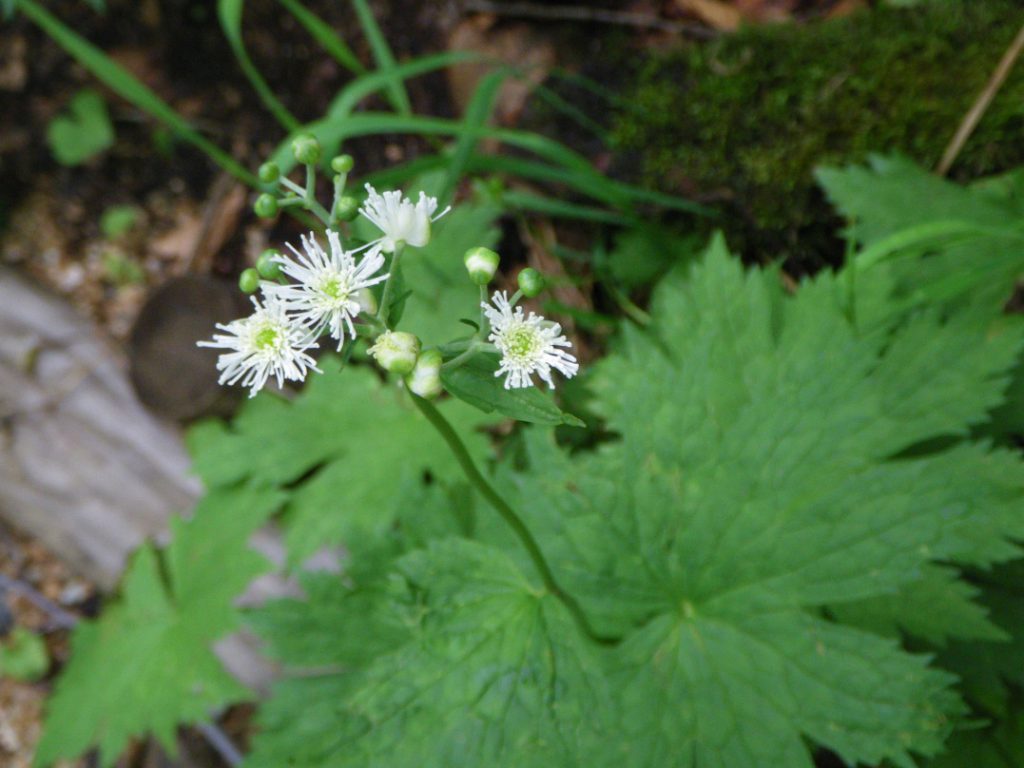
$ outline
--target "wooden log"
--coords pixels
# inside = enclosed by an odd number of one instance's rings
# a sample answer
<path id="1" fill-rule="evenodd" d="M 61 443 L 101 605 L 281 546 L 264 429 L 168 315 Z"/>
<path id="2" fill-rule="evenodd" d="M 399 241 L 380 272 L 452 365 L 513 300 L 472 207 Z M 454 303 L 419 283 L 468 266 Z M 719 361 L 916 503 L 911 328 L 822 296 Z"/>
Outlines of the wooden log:
<path id="1" fill-rule="evenodd" d="M 129 383 L 125 358 L 92 323 L 78 315 L 67 303 L 9 269 L 0 267 L 0 517 L 35 537 L 83 576 L 109 592 L 116 586 L 128 555 L 148 538 L 165 541 L 170 516 L 189 512 L 202 490 L 199 481 L 189 473 L 190 463 L 177 426 L 157 419 L 140 404 Z M 263 691 L 274 675 L 273 667 L 257 654 L 254 640 L 237 635 L 218 643 L 217 650 L 226 665 L 242 682 Z M 281 578 L 264 578 L 246 593 L 249 604 L 290 590 Z M 253 547 L 281 559 L 279 537 L 265 530 L 256 535 Z M 166 360 L 168 375 L 174 376 L 174 359 Z"/>

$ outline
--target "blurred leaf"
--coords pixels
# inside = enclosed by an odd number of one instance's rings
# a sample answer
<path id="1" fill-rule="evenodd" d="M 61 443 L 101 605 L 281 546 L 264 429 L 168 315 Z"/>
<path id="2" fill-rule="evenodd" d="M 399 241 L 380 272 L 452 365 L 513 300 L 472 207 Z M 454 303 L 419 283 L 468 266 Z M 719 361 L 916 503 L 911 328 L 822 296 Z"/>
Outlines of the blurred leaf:
<path id="1" fill-rule="evenodd" d="M 52 119 L 47 128 L 47 139 L 54 157 L 61 164 L 71 166 L 81 164 L 112 146 L 115 138 L 114 131 L 105 102 L 99 93 L 89 88 L 77 93 L 72 99 L 66 112 Z"/>
<path id="2" fill-rule="evenodd" d="M 0 678 L 7 677 L 18 681 L 33 682 L 42 678 L 48 670 L 50 663 L 45 642 L 39 635 L 23 627 L 17 627 L 10 635 L 0 643 Z"/>
<path id="3" fill-rule="evenodd" d="M 108 239 L 115 239 L 128 232 L 138 221 L 141 213 L 138 207 L 131 205 L 116 205 L 106 208 L 101 216 L 99 226 L 104 237 Z"/>
<path id="4" fill-rule="evenodd" d="M 98 621 L 81 621 L 72 635 L 72 659 L 59 678 L 55 694 L 49 702 L 43 735 L 38 748 L 35 765 L 46 766 L 61 758 L 72 758 L 96 746 L 103 766 L 110 766 L 132 739 L 150 731 L 170 753 L 175 752 L 178 723 L 206 721 L 211 710 L 247 697 L 250 693 L 227 672 L 213 652 L 212 644 L 236 628 L 240 619 L 233 603 L 254 578 L 269 569 L 269 562 L 248 547 L 249 537 L 281 502 L 281 494 L 272 489 L 243 488 L 211 491 L 199 504 L 191 520 L 172 520 L 172 544 L 163 552 L 148 544 L 134 554 L 123 577 L 120 598 L 108 606 Z"/>
<path id="5" fill-rule="evenodd" d="M 695 260 L 703 248 L 695 237 L 682 235 L 655 224 L 645 224 L 624 230 L 616 235 L 613 248 L 607 252 L 595 255 L 596 266 L 604 280 L 619 289 L 627 291 L 656 282 L 670 267 Z"/>

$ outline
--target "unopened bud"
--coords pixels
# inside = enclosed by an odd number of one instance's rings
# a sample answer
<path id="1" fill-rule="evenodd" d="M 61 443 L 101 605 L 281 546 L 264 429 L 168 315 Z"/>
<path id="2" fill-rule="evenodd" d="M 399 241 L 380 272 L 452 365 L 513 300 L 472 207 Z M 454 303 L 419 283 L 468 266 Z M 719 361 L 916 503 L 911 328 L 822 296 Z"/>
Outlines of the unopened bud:
<path id="1" fill-rule="evenodd" d="M 538 296 L 543 291 L 546 286 L 546 282 L 543 275 L 535 269 L 531 268 L 525 268 L 518 274 L 518 286 L 524 296 L 531 298 Z"/>
<path id="2" fill-rule="evenodd" d="M 442 359 L 440 351 L 436 349 L 429 349 L 420 354 L 411 373 L 405 377 L 405 382 L 409 390 L 420 397 L 427 399 L 432 399 L 438 396 L 442 390 L 440 374 Z"/>
<path id="3" fill-rule="evenodd" d="M 258 176 L 261 181 L 268 184 L 277 181 L 280 175 L 280 170 L 277 164 L 273 162 L 266 162 L 259 167 L 258 172 Z"/>
<path id="4" fill-rule="evenodd" d="M 246 294 L 251 294 L 256 292 L 260 286 L 260 275 L 255 268 L 247 268 L 240 274 L 239 281 L 239 287 L 242 292 Z"/>
<path id="5" fill-rule="evenodd" d="M 321 149 L 320 144 L 316 138 L 310 134 L 304 134 L 297 137 L 292 143 L 292 148 L 295 159 L 300 163 L 307 165 L 313 165 L 319 162 L 321 155 Z"/>
<path id="6" fill-rule="evenodd" d="M 355 197 L 346 195 L 338 199 L 334 209 L 334 217 L 340 221 L 352 221 L 356 216 L 359 209 L 359 202 Z"/>
<path id="7" fill-rule="evenodd" d="M 258 258 L 256 262 L 256 269 L 261 277 L 270 280 L 276 280 L 282 276 L 282 272 L 281 265 L 275 260 L 282 255 L 277 249 L 270 248 L 263 251 Z"/>
<path id="8" fill-rule="evenodd" d="M 350 172 L 354 166 L 354 160 L 352 156 L 347 154 L 342 154 L 333 158 L 331 162 L 331 167 L 334 172 L 338 174 L 344 174 Z"/>
<path id="9" fill-rule="evenodd" d="M 493 278 L 499 266 L 500 258 L 496 251 L 483 247 L 476 247 L 467 250 L 464 256 L 464 262 L 471 280 L 478 285 L 487 285 Z"/>
<path id="10" fill-rule="evenodd" d="M 399 332 L 385 331 L 368 351 L 383 369 L 395 374 L 406 375 L 413 371 L 420 351 L 420 341 L 415 335 L 405 332 Z"/>
<path id="11" fill-rule="evenodd" d="M 268 193 L 264 193 L 258 196 L 254 204 L 253 209 L 257 216 L 264 218 L 271 218 L 277 214 L 278 210 L 278 201 L 274 196 Z"/>

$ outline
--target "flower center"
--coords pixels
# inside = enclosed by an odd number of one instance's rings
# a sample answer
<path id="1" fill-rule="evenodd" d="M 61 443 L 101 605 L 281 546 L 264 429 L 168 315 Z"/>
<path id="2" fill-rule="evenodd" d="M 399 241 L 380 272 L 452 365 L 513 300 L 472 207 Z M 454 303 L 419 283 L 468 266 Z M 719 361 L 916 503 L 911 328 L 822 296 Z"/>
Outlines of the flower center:
<path id="1" fill-rule="evenodd" d="M 279 335 L 277 330 L 272 327 L 265 327 L 256 333 L 255 340 L 255 347 L 261 351 L 270 349 L 276 346 Z"/>
<path id="2" fill-rule="evenodd" d="M 534 356 L 539 347 L 539 340 L 535 331 L 524 326 L 521 326 L 510 331 L 506 338 L 506 342 L 509 355 L 520 360 L 526 360 Z"/>

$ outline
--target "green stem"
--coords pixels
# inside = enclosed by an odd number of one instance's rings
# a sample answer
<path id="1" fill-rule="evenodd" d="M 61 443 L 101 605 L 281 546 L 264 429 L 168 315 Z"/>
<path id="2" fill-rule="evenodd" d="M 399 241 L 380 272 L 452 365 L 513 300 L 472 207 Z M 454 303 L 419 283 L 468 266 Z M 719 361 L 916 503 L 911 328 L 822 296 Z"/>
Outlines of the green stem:
<path id="1" fill-rule="evenodd" d="M 608 644 L 615 641 L 595 633 L 577 600 L 559 586 L 552 571 L 532 534 L 519 516 L 477 468 L 465 445 L 450 424 L 431 402 L 409 393 L 415 405 L 442 437 L 452 452 L 467 478 L 497 512 L 521 542 L 534 565 L 546 589 L 567 608 L 580 630 L 591 639 L 602 644 Z"/>
<path id="2" fill-rule="evenodd" d="M 442 364 L 442 370 L 452 370 L 460 367 L 479 352 L 481 345 L 478 340 L 474 339 L 467 349 L 452 359 Z"/>
<path id="3" fill-rule="evenodd" d="M 388 328 L 387 322 L 390 309 L 389 304 L 392 287 L 404 247 L 403 242 L 398 242 L 393 253 L 392 260 L 389 269 L 389 274 L 388 278 L 385 282 L 377 317 Z"/>

